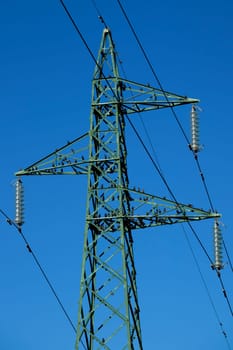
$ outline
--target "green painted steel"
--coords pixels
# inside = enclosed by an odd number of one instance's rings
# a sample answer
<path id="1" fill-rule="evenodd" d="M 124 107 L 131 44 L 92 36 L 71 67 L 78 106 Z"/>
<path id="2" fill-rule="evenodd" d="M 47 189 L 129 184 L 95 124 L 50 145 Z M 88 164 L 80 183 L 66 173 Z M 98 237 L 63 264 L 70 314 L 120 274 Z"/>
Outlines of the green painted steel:
<path id="1" fill-rule="evenodd" d="M 77 329 L 76 350 L 96 350 L 100 349 L 113 350 L 143 350 L 140 322 L 140 311 L 137 292 L 133 245 L 133 230 L 157 226 L 219 217 L 219 213 L 214 213 L 146 193 L 141 190 L 129 187 L 129 182 L 127 166 L 127 152 L 125 140 L 125 115 L 129 114 L 198 102 L 197 100 L 166 92 L 166 97 L 161 90 L 120 78 L 117 65 L 115 49 L 110 30 L 106 28 L 103 33 L 92 85 L 92 103 L 90 117 L 90 129 L 88 133 L 62 147 L 30 166 L 16 173 L 17 176 L 26 175 L 76 175 L 83 174 L 88 176 L 88 184 L 81 279 Z"/>
<path id="2" fill-rule="evenodd" d="M 15 176 L 28 175 L 70 175 L 87 174 L 88 162 L 88 132 L 80 137 L 77 138 L 58 149 L 29 166 L 24 169 L 17 172 Z"/>

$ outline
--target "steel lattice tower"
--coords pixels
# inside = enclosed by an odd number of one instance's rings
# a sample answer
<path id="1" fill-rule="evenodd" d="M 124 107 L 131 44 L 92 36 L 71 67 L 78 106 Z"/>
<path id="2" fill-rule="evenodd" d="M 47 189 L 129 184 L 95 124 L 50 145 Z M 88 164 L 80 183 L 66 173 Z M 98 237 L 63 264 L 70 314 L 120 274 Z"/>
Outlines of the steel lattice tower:
<path id="1" fill-rule="evenodd" d="M 28 175 L 76 175 L 83 174 L 87 175 L 88 180 L 86 214 L 78 319 L 76 349 L 95 350 L 99 349 L 114 350 L 143 350 L 140 322 L 140 311 L 137 292 L 133 245 L 133 230 L 157 226 L 219 217 L 218 213 L 212 213 L 146 193 L 129 186 L 127 163 L 127 151 L 125 137 L 125 118 L 131 114 L 168 107 L 199 102 L 197 100 L 162 91 L 147 85 L 140 84 L 124 79 L 119 76 L 115 49 L 110 30 L 104 29 L 92 84 L 92 100 L 89 132 L 69 143 L 23 170 L 16 173 L 17 176 Z"/>

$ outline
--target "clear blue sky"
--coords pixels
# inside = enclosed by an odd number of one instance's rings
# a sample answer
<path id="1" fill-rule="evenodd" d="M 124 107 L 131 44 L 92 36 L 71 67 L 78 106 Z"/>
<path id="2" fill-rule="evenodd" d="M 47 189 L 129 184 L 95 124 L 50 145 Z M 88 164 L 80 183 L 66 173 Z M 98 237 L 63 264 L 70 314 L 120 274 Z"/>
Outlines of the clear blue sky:
<path id="1" fill-rule="evenodd" d="M 14 173 L 88 130 L 91 93 L 91 82 L 94 66 L 93 62 L 72 26 L 58 1 L 13 1 L 0 3 L 1 58 L 0 71 L 1 120 L 0 207 L 14 218 Z M 223 233 L 229 252 L 233 256 L 232 218 L 233 176 L 232 152 L 233 148 L 232 134 L 233 128 L 232 114 L 233 48 L 233 4 L 227 0 L 221 2 L 203 1 L 188 2 L 183 0 L 159 2 L 153 0 L 137 1 L 130 0 L 122 2 L 165 89 L 177 93 L 200 99 L 202 111 L 200 115 L 201 141 L 205 148 L 200 154 L 200 160 L 214 205 L 223 215 Z M 172 226 L 135 233 L 135 249 L 144 349 L 178 350 L 226 350 L 226 345 L 188 246 L 181 226 Z M 24 179 L 25 193 L 25 219 L 24 232 L 75 324 L 76 323 L 86 198 L 86 179 L 79 177 L 28 177 Z M 75 336 L 18 234 L 2 217 L 0 221 L 0 348 L 4 350 L 61 350 L 74 348 Z M 169 183 L 179 201 L 208 209 L 209 205 L 191 154 L 171 112 L 167 111 L 144 114 L 143 119 L 150 133 L 160 164 Z M 114 40 L 128 79 L 157 86 L 154 79 L 115 1 L 97 0 L 97 3 L 112 31 Z M 168 193 L 130 130 L 128 136 L 130 185 L 144 188 L 148 192 L 162 196 Z M 94 54 L 97 54 L 103 28 L 90 0 L 70 0 L 66 3 Z M 189 237 L 232 348 L 233 349 L 232 320 L 217 279 L 206 258 L 190 231 L 186 228 Z M 208 252 L 212 255 L 212 222 L 203 222 L 195 227 Z M 231 269 L 227 264 L 222 276 L 230 299 L 233 304 L 233 286 Z M 176 109 L 181 122 L 189 135 L 189 107 Z M 147 143 L 139 119 L 135 117 L 135 124 Z"/>

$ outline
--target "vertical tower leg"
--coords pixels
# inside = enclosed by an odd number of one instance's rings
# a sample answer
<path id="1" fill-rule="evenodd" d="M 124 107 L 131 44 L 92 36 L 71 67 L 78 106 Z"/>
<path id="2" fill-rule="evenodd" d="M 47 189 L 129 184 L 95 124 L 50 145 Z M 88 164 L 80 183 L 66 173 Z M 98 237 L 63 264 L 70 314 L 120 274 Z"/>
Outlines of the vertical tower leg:
<path id="1" fill-rule="evenodd" d="M 117 79 L 118 73 L 113 42 L 109 30 L 104 30 L 97 66 L 94 74 L 91 117 L 88 179 L 87 207 L 81 282 L 76 349 L 81 349 L 85 348 L 89 350 L 106 349 L 131 350 L 142 349 L 136 282 L 136 276 L 133 251 L 133 241 L 131 231 L 126 219 L 129 214 L 130 206 L 128 195 L 125 189 L 128 185 L 128 179 L 126 163 L 126 151 L 124 130 L 125 126 L 124 117 L 120 100 L 122 95 L 122 85 Z M 109 80 L 111 90 L 102 77 L 105 73 L 115 78 Z M 104 71 L 110 67 L 110 72 Z"/>

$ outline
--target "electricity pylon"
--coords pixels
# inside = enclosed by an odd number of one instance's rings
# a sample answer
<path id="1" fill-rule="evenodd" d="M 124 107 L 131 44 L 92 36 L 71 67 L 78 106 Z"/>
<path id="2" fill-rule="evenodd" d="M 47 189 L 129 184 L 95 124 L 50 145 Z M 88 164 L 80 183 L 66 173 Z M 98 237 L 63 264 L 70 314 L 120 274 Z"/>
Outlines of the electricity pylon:
<path id="1" fill-rule="evenodd" d="M 129 186 L 127 163 L 127 152 L 125 136 L 125 119 L 127 115 L 179 105 L 197 103 L 198 100 L 162 91 L 147 85 L 140 84 L 124 79 L 119 76 L 115 49 L 110 30 L 104 29 L 92 84 L 92 101 L 90 117 L 90 128 L 89 132 L 69 143 L 23 170 L 16 173 L 17 176 L 28 175 L 73 175 L 86 174 L 88 179 L 86 214 L 78 319 L 76 349 L 95 350 L 99 349 L 114 350 L 143 350 L 140 322 L 140 309 L 138 300 L 133 245 L 133 230 L 185 222 L 219 217 L 219 214 L 199 209 L 149 194 Z"/>

